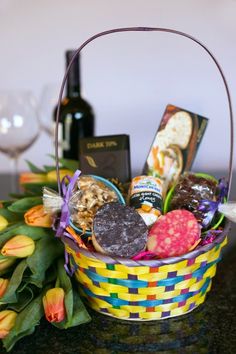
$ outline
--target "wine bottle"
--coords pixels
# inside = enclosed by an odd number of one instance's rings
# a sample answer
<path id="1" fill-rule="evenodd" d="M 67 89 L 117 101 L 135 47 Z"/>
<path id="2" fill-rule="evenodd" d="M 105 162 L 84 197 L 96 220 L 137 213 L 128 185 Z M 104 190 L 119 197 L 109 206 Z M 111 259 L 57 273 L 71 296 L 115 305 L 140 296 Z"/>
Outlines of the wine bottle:
<path id="1" fill-rule="evenodd" d="M 70 69 L 67 81 L 66 90 L 66 94 L 61 103 L 60 110 L 58 132 L 59 152 L 58 156 L 79 161 L 79 144 L 80 138 L 91 137 L 94 135 L 94 117 L 93 110 L 90 104 L 81 97 L 81 89 L 80 66 L 80 56 L 78 56 Z M 67 67 L 74 53 L 73 49 L 66 52 L 66 67 Z M 54 122 L 56 119 L 57 106 L 54 111 Z"/>

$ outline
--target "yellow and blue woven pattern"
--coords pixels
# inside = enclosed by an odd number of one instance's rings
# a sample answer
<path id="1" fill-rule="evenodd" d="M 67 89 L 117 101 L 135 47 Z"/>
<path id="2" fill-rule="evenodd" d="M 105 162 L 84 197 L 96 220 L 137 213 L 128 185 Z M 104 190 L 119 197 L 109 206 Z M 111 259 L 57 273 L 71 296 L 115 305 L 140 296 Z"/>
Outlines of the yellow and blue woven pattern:
<path id="1" fill-rule="evenodd" d="M 76 277 L 80 285 L 80 293 L 86 300 L 90 307 L 99 312 L 122 319 L 133 320 L 154 320 L 177 316 L 189 312 L 201 304 L 205 300 L 206 294 L 211 288 L 211 281 L 215 274 L 217 263 L 220 259 L 221 248 L 226 244 L 227 240 L 225 236 L 220 242 L 206 247 L 206 251 L 194 252 L 188 254 L 182 257 L 176 257 L 175 262 L 171 259 L 162 261 L 149 261 L 135 262 L 131 260 L 127 260 L 122 262 L 118 259 L 113 259 L 100 254 L 92 253 L 83 250 L 77 253 L 67 246 L 67 251 L 72 255 L 74 260 L 78 267 L 76 271 Z M 196 255 L 191 258 L 191 254 Z"/>

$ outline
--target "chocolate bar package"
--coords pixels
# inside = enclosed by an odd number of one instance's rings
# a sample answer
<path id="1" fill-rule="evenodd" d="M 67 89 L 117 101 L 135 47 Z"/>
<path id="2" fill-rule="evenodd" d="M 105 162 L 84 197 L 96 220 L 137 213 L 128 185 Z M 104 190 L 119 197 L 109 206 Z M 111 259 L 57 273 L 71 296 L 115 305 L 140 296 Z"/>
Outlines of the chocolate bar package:
<path id="1" fill-rule="evenodd" d="M 175 182 L 182 172 L 190 170 L 201 141 L 205 132 L 208 123 L 208 119 L 199 115 L 178 107 L 171 105 L 167 105 L 159 127 L 151 146 L 145 165 L 143 170 L 144 174 L 155 176 L 163 179 L 166 181 L 166 185 L 169 186 Z"/>
<path id="2" fill-rule="evenodd" d="M 98 137 L 82 138 L 80 141 L 80 155 L 79 159 L 80 163 L 80 168 L 83 174 L 92 174 L 100 176 L 106 178 L 118 178 L 121 182 L 125 182 L 130 181 L 131 177 L 130 156 L 130 152 L 129 135 L 112 135 L 110 136 L 102 136 Z"/>

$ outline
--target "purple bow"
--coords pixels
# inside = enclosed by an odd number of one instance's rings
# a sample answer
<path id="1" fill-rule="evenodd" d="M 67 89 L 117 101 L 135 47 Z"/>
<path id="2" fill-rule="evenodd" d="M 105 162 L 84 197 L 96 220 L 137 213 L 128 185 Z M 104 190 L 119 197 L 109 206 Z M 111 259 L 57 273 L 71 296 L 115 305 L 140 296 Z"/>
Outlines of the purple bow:
<path id="1" fill-rule="evenodd" d="M 63 203 L 61 211 L 61 216 L 56 218 L 55 219 L 53 225 L 53 229 L 56 233 L 56 237 L 60 237 L 66 239 L 70 238 L 69 239 L 74 242 L 74 240 L 72 236 L 66 231 L 67 226 L 69 226 L 70 217 L 69 204 L 70 198 L 76 182 L 81 172 L 80 170 L 76 170 L 72 178 L 68 175 L 63 178 L 61 184 Z M 71 257 L 65 249 L 65 262 L 64 267 L 68 275 L 71 276 L 73 275 L 76 269 L 76 265 L 72 265 L 71 258 Z M 66 181 L 68 181 L 68 183 L 66 186 Z"/>
<path id="2" fill-rule="evenodd" d="M 80 170 L 76 170 L 76 171 L 73 176 L 73 177 L 68 176 L 68 175 L 63 178 L 61 184 L 63 202 L 60 219 L 59 221 L 59 225 L 56 226 L 56 236 L 59 237 L 65 234 L 65 230 L 67 226 L 69 226 L 70 213 L 69 210 L 69 203 L 71 196 L 73 190 L 76 182 L 81 172 Z M 68 185 L 66 185 L 66 181 L 68 181 Z"/>
<path id="3" fill-rule="evenodd" d="M 227 196 L 228 192 L 228 184 L 224 178 L 222 178 L 221 180 L 220 178 L 217 188 L 219 192 L 218 196 L 217 201 L 205 200 L 201 200 L 199 204 L 198 210 L 206 215 L 202 221 L 202 225 L 205 229 L 210 224 L 213 218 L 219 207 L 224 201 L 224 200 Z"/>

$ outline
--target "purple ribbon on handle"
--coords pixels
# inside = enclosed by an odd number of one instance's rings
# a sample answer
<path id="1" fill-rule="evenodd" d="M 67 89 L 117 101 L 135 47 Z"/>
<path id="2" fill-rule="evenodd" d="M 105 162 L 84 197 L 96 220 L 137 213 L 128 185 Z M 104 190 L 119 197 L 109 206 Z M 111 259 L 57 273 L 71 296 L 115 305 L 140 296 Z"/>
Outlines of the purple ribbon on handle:
<path id="1" fill-rule="evenodd" d="M 73 242 L 75 241 L 74 240 L 71 236 L 66 230 L 67 226 L 69 226 L 70 217 L 69 204 L 70 198 L 76 182 L 81 172 L 80 170 L 76 170 L 73 176 L 74 177 L 71 177 L 67 175 L 62 179 L 61 184 L 63 203 L 61 210 L 61 215 L 59 218 L 55 218 L 53 226 L 53 229 L 56 233 L 56 237 L 63 237 L 68 238 Z M 64 267 L 66 271 L 69 276 L 72 276 L 76 270 L 76 266 L 72 265 L 72 263 L 70 257 L 71 257 L 65 249 L 65 262 Z M 67 180 L 68 184 L 66 185 Z"/>
<path id="2" fill-rule="evenodd" d="M 203 213 L 207 215 L 205 217 L 202 221 L 202 225 L 205 229 L 211 223 L 213 218 L 219 207 L 224 201 L 224 200 L 227 196 L 228 190 L 228 185 L 227 181 L 223 178 L 219 180 L 219 183 L 217 187 L 219 192 L 218 196 L 217 201 L 205 200 L 201 200 L 199 204 L 198 210 Z"/>
<path id="3" fill-rule="evenodd" d="M 67 175 L 62 179 L 61 186 L 63 202 L 59 223 L 56 227 L 56 236 L 59 237 L 65 234 L 65 230 L 66 228 L 69 224 L 70 215 L 69 206 L 69 201 L 76 182 L 81 172 L 80 170 L 76 170 L 73 176 L 74 177 L 71 177 Z M 68 185 L 66 185 L 66 181 L 68 181 Z"/>

